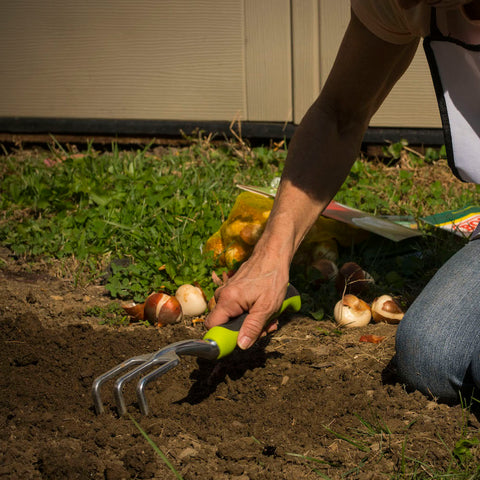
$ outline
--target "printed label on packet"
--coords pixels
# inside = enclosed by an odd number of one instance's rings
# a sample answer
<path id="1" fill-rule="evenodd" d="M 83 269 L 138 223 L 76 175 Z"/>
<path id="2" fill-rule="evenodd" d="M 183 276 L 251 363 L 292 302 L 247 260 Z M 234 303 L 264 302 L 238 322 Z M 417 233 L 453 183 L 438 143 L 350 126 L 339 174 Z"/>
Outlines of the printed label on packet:
<path id="1" fill-rule="evenodd" d="M 480 207 L 476 206 L 468 206 L 458 210 L 454 210 L 433 215 L 423 218 L 422 220 L 430 224 L 456 234 L 463 237 L 470 237 L 480 224 Z"/>
<path id="2" fill-rule="evenodd" d="M 454 231 L 458 230 L 467 234 L 469 234 L 473 233 L 477 226 L 479 225 L 480 221 L 480 214 L 479 216 L 463 221 L 457 224 L 453 224 L 452 226 L 452 230 Z"/>

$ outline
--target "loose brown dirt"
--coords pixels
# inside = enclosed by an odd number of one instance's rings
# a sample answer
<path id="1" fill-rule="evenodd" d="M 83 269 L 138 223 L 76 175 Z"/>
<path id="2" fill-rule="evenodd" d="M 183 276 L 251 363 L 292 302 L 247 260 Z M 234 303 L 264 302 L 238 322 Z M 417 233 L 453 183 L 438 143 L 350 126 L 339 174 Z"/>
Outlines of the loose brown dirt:
<path id="1" fill-rule="evenodd" d="M 457 441 L 468 436 L 479 426 L 475 417 L 459 406 L 443 406 L 417 393 L 408 393 L 396 380 L 390 362 L 394 352 L 395 326 L 372 325 L 338 335 L 332 323 L 295 316 L 284 318 L 282 328 L 247 352 L 237 352 L 222 361 L 211 363 L 186 356 L 178 367 L 149 385 L 147 393 L 152 415 L 142 418 L 135 403 L 133 389 L 126 388 L 128 410 L 179 472 L 177 478 L 211 480 L 285 479 L 350 478 L 368 479 L 426 477 L 458 466 L 451 453 Z M 77 287 L 52 275 L 48 267 L 28 271 L 6 256 L 0 275 L 0 477 L 11 479 L 176 479 L 175 475 L 144 438 L 129 417 L 117 418 L 110 383 L 105 390 L 106 414 L 95 416 L 90 392 L 94 378 L 130 356 L 155 350 L 177 340 L 202 337 L 205 327 L 186 322 L 157 330 L 139 325 L 117 328 L 100 325 L 99 319 L 86 315 L 91 307 L 111 304 L 102 286 Z M 386 336 L 380 344 L 359 342 L 364 333 Z M 477 455 L 474 447 L 467 452 Z"/>

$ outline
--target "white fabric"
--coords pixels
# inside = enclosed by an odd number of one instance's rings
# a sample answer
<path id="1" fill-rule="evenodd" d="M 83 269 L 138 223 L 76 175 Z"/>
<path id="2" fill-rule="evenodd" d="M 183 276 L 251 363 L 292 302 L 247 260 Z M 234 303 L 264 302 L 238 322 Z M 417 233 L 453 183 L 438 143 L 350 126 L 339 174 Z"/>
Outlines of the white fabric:
<path id="1" fill-rule="evenodd" d="M 447 113 L 442 112 L 443 120 L 448 116 L 447 134 L 449 128 L 451 135 L 451 154 L 449 160 L 453 162 L 458 176 L 463 180 L 480 184 L 480 51 L 465 48 L 448 38 L 441 39 L 429 42 L 436 58 L 429 58 L 429 62 L 435 61 L 441 82 L 441 88 L 437 87 L 437 94 L 443 97 Z M 400 4 L 402 0 L 351 0 L 352 10 L 359 19 L 373 34 L 386 41 L 398 44 L 405 44 L 419 37 L 429 37 L 432 10 L 428 2 L 421 2 L 411 8 L 405 9 Z M 469 19 L 460 2 L 454 1 L 445 8 L 436 8 L 436 24 L 443 37 L 450 37 L 470 45 L 480 45 L 480 22 Z M 435 83 L 440 79 L 434 78 Z"/>
<path id="2" fill-rule="evenodd" d="M 468 50 L 454 43 L 443 41 L 432 41 L 431 46 L 434 52 L 444 91 L 444 97 L 447 109 L 450 128 L 455 165 L 459 175 L 463 180 L 480 184 L 480 52 Z"/>

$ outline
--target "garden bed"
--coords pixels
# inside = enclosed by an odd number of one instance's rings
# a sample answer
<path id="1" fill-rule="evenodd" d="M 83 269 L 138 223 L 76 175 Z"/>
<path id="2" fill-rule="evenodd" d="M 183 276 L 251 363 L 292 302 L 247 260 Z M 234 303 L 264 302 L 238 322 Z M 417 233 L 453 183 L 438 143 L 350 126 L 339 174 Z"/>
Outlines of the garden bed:
<path id="1" fill-rule="evenodd" d="M 175 467 L 178 477 L 146 441 L 129 417 L 117 418 L 109 383 L 105 389 L 106 414 L 95 416 L 90 391 L 94 378 L 127 357 L 158 349 L 172 341 L 202 337 L 204 326 L 185 323 L 160 329 L 140 325 L 115 328 L 99 325 L 99 320 L 87 314 L 93 306 L 104 306 L 111 302 L 102 286 L 77 287 L 53 276 L 46 265 L 29 272 L 3 252 L 8 265 L 0 273 L 0 383 L 1 452 L 0 477 L 12 479 L 175 479 L 286 479 L 341 478 L 386 478 L 404 472 L 406 477 L 427 478 L 435 472 L 462 471 L 461 462 L 474 462 L 477 451 L 469 447 L 457 459 L 452 452 L 480 426 L 474 416 L 459 406 L 447 407 L 416 393 L 409 393 L 396 381 L 390 362 L 394 352 L 395 325 L 371 325 L 339 334 L 332 323 L 299 316 L 284 317 L 282 328 L 246 353 L 238 352 L 215 364 L 187 357 L 171 372 L 149 385 L 147 393 L 152 414 L 142 418 L 129 388 L 125 389 L 129 412 Z M 379 345 L 358 341 L 366 332 L 386 337 Z"/>

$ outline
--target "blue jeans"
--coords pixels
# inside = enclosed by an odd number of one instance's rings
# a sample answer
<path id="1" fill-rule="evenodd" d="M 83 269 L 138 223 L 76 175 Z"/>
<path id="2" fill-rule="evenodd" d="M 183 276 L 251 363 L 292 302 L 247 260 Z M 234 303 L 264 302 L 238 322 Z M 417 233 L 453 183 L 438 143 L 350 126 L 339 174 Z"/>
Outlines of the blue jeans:
<path id="1" fill-rule="evenodd" d="M 451 403 L 458 402 L 460 395 L 469 395 L 474 387 L 477 387 L 475 398 L 480 400 L 480 237 L 469 242 L 443 265 L 410 307 L 398 328 L 396 338 L 396 366 L 400 381 L 407 385 L 441 401 Z"/>

